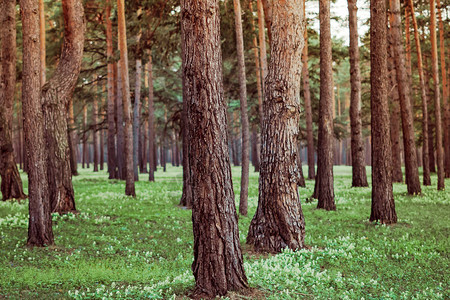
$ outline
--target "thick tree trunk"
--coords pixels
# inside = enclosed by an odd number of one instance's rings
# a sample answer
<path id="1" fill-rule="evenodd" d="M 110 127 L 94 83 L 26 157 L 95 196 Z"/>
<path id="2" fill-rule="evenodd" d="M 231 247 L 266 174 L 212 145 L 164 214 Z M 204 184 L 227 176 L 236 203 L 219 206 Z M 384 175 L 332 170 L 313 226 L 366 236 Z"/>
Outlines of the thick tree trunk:
<path id="1" fill-rule="evenodd" d="M 123 97 L 122 80 L 120 75 L 121 71 L 120 64 L 117 64 L 116 81 L 116 86 L 117 96 L 116 100 L 117 126 L 117 158 L 118 174 L 118 178 L 125 181 L 125 175 L 126 171 L 124 154 L 125 148 L 124 131 L 123 104 Z"/>
<path id="2" fill-rule="evenodd" d="M 400 4 L 399 0 L 390 0 L 390 5 L 391 11 L 390 20 L 394 54 L 394 60 L 396 68 L 397 84 L 399 94 L 401 115 L 403 134 L 403 140 L 405 163 L 406 179 L 408 194 L 412 195 L 416 195 L 421 193 L 415 142 L 414 135 L 413 113 L 412 112 L 410 89 L 408 82 L 409 82 L 405 65 L 405 58 L 402 43 L 401 18 L 400 11 Z"/>
<path id="3" fill-rule="evenodd" d="M 108 133 L 107 143 L 108 145 L 107 149 L 108 155 L 108 165 L 109 179 L 115 179 L 119 178 L 118 175 L 116 155 L 115 136 L 116 132 L 115 119 L 115 101 L 114 96 L 115 92 L 114 71 L 114 65 L 111 61 L 113 54 L 112 22 L 111 19 L 111 0 L 107 0 L 106 5 L 106 32 L 107 54 L 107 97 L 107 111 Z"/>
<path id="4" fill-rule="evenodd" d="M 422 101 L 422 137 L 423 145 L 422 149 L 423 173 L 423 185 L 431 185 L 430 171 L 429 166 L 429 162 L 428 129 L 428 106 L 427 108 L 428 101 L 426 89 L 425 85 L 425 81 L 423 69 L 422 54 L 420 41 L 417 23 L 414 11 L 414 4 L 412 0 L 409 0 L 409 8 L 411 13 L 414 30 L 415 43 L 417 54 L 417 64 L 419 75 L 421 91 Z"/>
<path id="5" fill-rule="evenodd" d="M 190 168 L 195 177 L 192 177 L 194 199 L 193 204 L 194 260 L 192 267 L 196 283 L 194 293 L 196 297 L 212 297 L 226 294 L 228 290 L 239 290 L 247 287 L 247 280 L 244 272 L 237 220 L 231 176 L 231 171 L 226 142 L 227 138 L 226 103 L 223 97 L 222 68 L 220 41 L 219 0 L 191 1 L 182 0 L 181 5 L 182 9 L 183 73 L 188 104 L 188 118 L 190 122 L 188 130 Z M 202 85 L 194 84 L 202 81 Z"/>
<path id="6" fill-rule="evenodd" d="M 140 122 L 140 113 L 139 115 L 141 104 L 141 89 L 142 67 L 142 63 L 141 59 L 136 59 L 136 68 L 135 91 L 135 95 L 133 113 L 133 154 L 134 176 L 134 180 L 137 181 L 139 180 L 138 171 L 138 166 L 139 162 L 138 157 L 139 150 Z"/>
<path id="7" fill-rule="evenodd" d="M 319 0 L 320 36 L 320 88 L 319 119 L 318 146 L 317 155 L 318 153 L 318 167 L 314 194 L 318 200 L 318 208 L 329 210 L 335 210 L 333 179 L 333 143 L 334 139 L 333 134 L 333 109 L 334 105 L 333 98 L 333 86 L 332 53 L 330 23 L 330 4 L 329 0 Z"/>
<path id="8" fill-rule="evenodd" d="M 247 107 L 247 96 L 246 79 L 245 66 L 244 47 L 242 23 L 241 14 L 242 14 L 241 9 L 240 0 L 233 0 L 234 6 L 235 20 L 236 42 L 238 64 L 239 74 L 240 92 L 239 94 L 240 98 L 242 141 L 242 154 L 241 158 L 242 162 L 241 181 L 239 213 L 245 216 L 247 215 L 248 207 L 248 196 L 249 174 L 249 158 L 250 154 L 249 149 L 249 125 Z"/>
<path id="9" fill-rule="evenodd" d="M 444 155 L 443 150 L 442 131 L 441 110 L 440 95 L 439 72 L 437 47 L 436 24 L 436 17 L 435 0 L 430 0 L 430 26 L 432 62 L 432 72 L 434 84 L 435 102 L 435 114 L 436 134 L 435 132 L 436 140 L 436 147 L 437 169 L 438 180 L 437 185 L 437 190 L 444 190 L 445 186 L 444 175 Z"/>
<path id="10" fill-rule="evenodd" d="M 371 73 L 370 77 L 371 83 L 371 112 L 372 156 L 372 201 L 370 221 L 378 221 L 384 224 L 389 224 L 397 222 L 393 192 L 391 166 L 391 150 L 389 128 L 389 114 L 387 94 L 387 43 L 386 38 L 387 34 L 386 23 L 386 2 L 383 0 L 371 0 L 370 5 L 370 31 Z"/>
<path id="11" fill-rule="evenodd" d="M 46 179 L 47 177 L 45 141 L 44 134 L 44 118 L 42 109 L 43 101 L 41 97 L 40 62 L 40 42 L 38 38 L 39 34 L 39 25 L 38 2 L 30 0 L 20 0 L 21 14 L 23 30 L 23 51 L 22 98 L 23 108 L 25 141 L 28 163 L 30 167 L 28 168 L 29 190 L 29 220 L 27 245 L 32 246 L 43 246 L 52 245 L 54 241 L 53 235 L 48 183 Z"/>
<path id="12" fill-rule="evenodd" d="M 364 158 L 364 145 L 362 133 L 361 106 L 361 73 L 359 63 L 359 48 L 358 44 L 357 11 L 356 0 L 348 0 L 349 20 L 350 42 L 349 52 L 350 56 L 351 94 L 350 114 L 351 130 L 352 171 L 352 187 L 368 187 Z"/>
<path id="13" fill-rule="evenodd" d="M 118 16 L 119 42 L 120 59 L 121 71 L 119 74 L 122 80 L 123 104 L 124 130 L 125 152 L 125 181 L 126 179 L 125 195 L 136 197 L 135 191 L 134 176 L 135 175 L 133 159 L 134 148 L 133 139 L 132 109 L 130 91 L 128 60 L 127 39 L 124 0 L 118 0 L 117 4 Z"/>
<path id="14" fill-rule="evenodd" d="M 298 249 L 304 247 L 304 219 L 298 193 L 298 184 L 299 180 L 297 139 L 299 131 L 299 118 L 300 104 L 298 100 L 300 85 L 301 56 L 304 44 L 304 36 L 303 7 L 293 0 L 280 1 L 273 0 L 271 60 L 265 87 L 264 115 L 263 122 L 261 164 L 259 186 L 260 191 L 257 211 L 251 223 L 246 243 L 253 245 L 257 251 L 280 252 L 283 248 Z"/>
<path id="15" fill-rule="evenodd" d="M 154 174 L 156 170 L 155 165 L 156 167 L 156 157 L 154 149 L 155 147 L 155 140 L 154 117 L 154 103 L 153 84 L 152 61 L 152 56 L 150 51 L 149 55 L 148 70 L 148 83 L 149 87 L 148 106 L 148 129 L 149 151 L 149 181 L 155 181 Z M 184 147 L 183 150 L 184 153 Z"/>
<path id="16" fill-rule="evenodd" d="M 14 96 L 15 92 L 16 74 L 16 35 L 15 12 L 16 0 L 0 0 L 0 8 L 2 12 L 0 16 L 0 39 L 1 43 L 0 54 L 0 166 L 1 186 L 2 200 L 15 199 L 24 199 L 26 196 L 23 191 L 22 182 L 20 176 L 14 157 L 12 136 Z"/>

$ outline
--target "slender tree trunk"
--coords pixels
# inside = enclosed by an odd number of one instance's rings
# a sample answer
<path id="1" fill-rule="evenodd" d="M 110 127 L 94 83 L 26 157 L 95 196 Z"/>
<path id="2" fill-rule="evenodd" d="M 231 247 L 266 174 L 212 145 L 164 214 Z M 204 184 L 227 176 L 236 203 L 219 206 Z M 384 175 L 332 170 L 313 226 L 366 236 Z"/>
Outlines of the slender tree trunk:
<path id="1" fill-rule="evenodd" d="M 46 40 L 45 15 L 45 11 L 44 0 L 39 0 L 39 24 L 40 32 L 39 36 L 40 40 L 40 70 L 41 86 L 43 86 L 46 82 Z"/>
<path id="2" fill-rule="evenodd" d="M 429 87 L 430 75 L 426 68 L 424 68 L 425 87 L 428 101 L 427 105 L 428 109 L 428 143 L 429 165 L 430 173 L 436 173 L 435 151 L 434 142 L 435 142 L 434 135 L 434 131 L 435 125 L 433 122 L 432 116 L 434 115 L 434 104 L 433 97 L 431 97 L 431 93 Z M 425 61 L 424 66 L 428 66 L 432 63 L 427 62 L 427 56 L 424 55 L 424 59 Z"/>
<path id="3" fill-rule="evenodd" d="M 405 25 L 405 42 L 406 64 L 406 69 L 408 80 L 409 85 L 412 92 L 412 70 L 411 45 L 410 24 L 410 18 L 411 12 L 407 4 L 405 4 L 405 21 L 404 19 Z M 410 97 L 412 107 L 413 105 L 414 107 L 414 102 L 413 97 Z"/>
<path id="4" fill-rule="evenodd" d="M 429 159 L 428 132 L 428 110 L 427 105 L 428 101 L 426 89 L 425 85 L 425 81 L 423 69 L 422 55 L 419 35 L 417 23 L 414 11 L 414 4 L 412 0 L 409 0 L 409 8 L 411 12 L 412 20 L 414 29 L 414 33 L 415 43 L 417 54 L 417 64 L 419 75 L 421 89 L 422 103 L 422 135 L 423 145 L 422 149 L 423 173 L 423 185 L 431 185 L 430 171 L 429 166 Z"/>
<path id="5" fill-rule="evenodd" d="M 22 181 L 14 157 L 12 133 L 13 135 L 13 112 L 16 77 L 16 35 L 15 12 L 16 0 L 0 0 L 0 8 L 2 12 L 0 16 L 0 39 L 1 43 L 0 54 L 0 166 L 1 186 L 2 200 L 15 199 L 24 199 L 26 196 L 23 191 Z"/>
<path id="6" fill-rule="evenodd" d="M 20 0 L 21 14 L 23 30 L 23 53 L 22 96 L 24 123 L 25 142 L 28 162 L 30 167 L 28 168 L 29 190 L 29 220 L 27 245 L 32 246 L 45 246 L 54 244 L 48 184 L 47 177 L 45 141 L 44 134 L 44 118 L 42 108 L 43 100 L 41 96 L 40 63 L 40 42 L 38 38 L 39 34 L 39 25 L 38 2 L 30 0 Z"/>
<path id="7" fill-rule="evenodd" d="M 122 80 L 120 74 L 121 73 L 120 68 L 121 70 L 120 64 L 117 64 L 116 81 L 116 87 L 117 95 L 116 102 L 117 124 L 117 158 L 118 174 L 118 178 L 125 181 L 125 175 L 126 171 L 124 154 L 125 148 L 124 131 L 123 104 L 123 97 Z"/>
<path id="8" fill-rule="evenodd" d="M 298 5 L 295 0 L 273 0 L 271 58 L 268 77 L 266 77 L 262 142 L 261 164 L 259 184 L 259 198 L 257 211 L 251 223 L 246 243 L 253 245 L 257 251 L 280 252 L 283 248 L 298 249 L 304 247 L 304 219 L 298 193 L 299 172 L 297 143 L 300 105 L 298 98 L 300 90 L 300 71 L 302 66 L 301 57 L 304 44 L 304 17 L 302 5 Z"/>
<path id="9" fill-rule="evenodd" d="M 148 83 L 149 87 L 148 106 L 148 129 L 149 151 L 149 181 L 155 181 L 154 175 L 156 163 L 156 157 L 154 149 L 155 147 L 155 140 L 154 117 L 154 104 L 153 83 L 152 60 L 152 56 L 150 51 L 149 55 L 148 70 Z M 183 150 L 184 153 L 184 147 Z"/>
<path id="10" fill-rule="evenodd" d="M 100 127 L 99 134 L 99 145 L 100 143 L 99 150 L 99 158 L 100 170 L 104 170 L 104 130 L 101 128 Z M 103 103 L 103 96 L 105 91 L 105 87 L 106 86 L 102 85 L 102 94 L 100 100 L 100 105 L 99 114 L 101 117 L 101 122 L 99 123 L 103 124 L 104 122 L 103 112 L 102 112 L 104 104 Z M 100 126 L 101 127 L 104 125 Z"/>
<path id="11" fill-rule="evenodd" d="M 222 68 L 220 41 L 219 0 L 209 0 L 197 2 L 181 0 L 183 55 L 183 75 L 187 92 L 189 126 L 188 131 L 190 167 L 195 177 L 192 178 L 194 199 L 193 203 L 194 259 L 192 267 L 196 283 L 194 295 L 199 298 L 226 294 L 228 290 L 240 290 L 248 286 L 244 271 L 237 220 L 227 147 L 226 103 L 223 97 Z M 193 82 L 205 82 L 205 85 L 198 85 Z M 213 226 L 209 224 L 222 224 L 219 226 Z"/>
<path id="12" fill-rule="evenodd" d="M 88 106 L 84 105 L 83 110 L 83 143 L 82 148 L 83 152 L 82 163 L 82 168 L 85 168 L 85 163 L 86 165 L 86 167 L 89 168 L 89 159 L 88 144 L 87 139 L 88 141 L 87 122 L 87 107 Z"/>
<path id="13" fill-rule="evenodd" d="M 77 138 L 78 140 L 76 129 L 74 113 L 73 101 L 72 96 L 69 100 L 69 104 L 68 127 L 69 148 L 70 154 L 70 161 L 72 176 L 76 176 L 78 175 L 77 166 L 77 150 L 76 152 L 77 146 Z"/>
<path id="14" fill-rule="evenodd" d="M 361 108 L 361 73 L 359 63 L 359 48 L 358 44 L 357 11 L 356 0 L 348 0 L 349 20 L 350 42 L 349 52 L 350 56 L 351 96 L 350 112 L 351 132 L 352 167 L 352 187 L 368 187 L 364 158 L 364 145 L 362 131 Z"/>
<path id="15" fill-rule="evenodd" d="M 306 187 L 306 184 L 304 176 L 302 167 L 301 152 L 301 146 L 299 142 L 298 144 L 298 153 L 297 160 L 299 172 L 299 176 L 298 185 L 301 187 Z"/>
<path id="16" fill-rule="evenodd" d="M 97 91 L 98 93 L 98 88 L 97 83 L 94 84 L 95 94 L 97 94 L 93 97 L 92 108 L 92 119 L 91 117 L 92 122 L 92 126 L 93 148 L 93 169 L 94 173 L 99 171 L 98 166 L 98 158 L 99 154 L 98 147 L 98 125 L 97 127 L 98 119 L 97 117 L 98 113 L 98 101 L 97 97 L 98 97 Z M 97 78 L 94 79 L 97 80 Z"/>
<path id="17" fill-rule="evenodd" d="M 111 0 L 107 0 L 106 5 L 106 32 L 107 54 L 107 98 L 107 111 L 108 133 L 107 144 L 108 142 L 108 165 L 109 179 L 115 179 L 119 178 L 118 176 L 115 139 L 116 130 L 115 121 L 115 101 L 114 96 L 115 92 L 114 71 L 114 65 L 111 60 L 113 56 L 113 43 L 112 32 L 111 9 Z"/>
<path id="18" fill-rule="evenodd" d="M 266 26 L 268 35 L 269 43 L 270 45 L 271 43 L 272 35 L 271 31 L 272 19 L 271 14 L 272 16 L 272 10 L 271 1 L 273 0 L 262 0 L 262 4 L 264 13 L 264 19 Z"/>
<path id="19" fill-rule="evenodd" d="M 331 34 L 330 27 L 330 4 L 329 0 L 319 0 L 320 36 L 320 91 L 319 114 L 318 152 L 318 167 L 316 180 L 315 193 L 314 193 L 318 200 L 318 208 L 329 210 L 335 210 L 333 179 L 333 109 L 334 105 L 333 100 L 333 83 Z"/>
<path id="20" fill-rule="evenodd" d="M 147 146 L 149 133 L 147 129 L 148 129 L 148 115 L 146 119 L 143 116 L 143 112 L 146 107 L 148 107 L 147 100 L 148 102 L 148 97 L 144 97 L 143 102 L 141 106 L 141 116 L 144 120 L 140 128 L 141 132 L 141 136 L 142 140 L 141 145 L 141 158 L 142 162 L 141 172 L 144 173 L 148 173 L 147 162 L 148 164 L 148 155 Z M 148 81 L 148 66 L 144 65 L 144 86 L 145 90 L 148 90 L 149 86 Z"/>
<path id="21" fill-rule="evenodd" d="M 436 143 L 437 173 L 438 177 L 437 190 L 444 190 L 445 186 L 444 175 L 444 155 L 443 150 L 441 113 L 440 94 L 439 74 L 437 46 L 436 25 L 436 17 L 435 0 L 430 0 L 430 26 L 431 42 L 432 64 L 432 72 L 434 84 L 435 102 L 435 112 L 436 134 L 435 132 L 436 139 Z"/>
<path id="22" fill-rule="evenodd" d="M 141 89 L 142 67 L 142 60 L 137 58 L 136 63 L 136 69 L 135 92 L 134 106 L 133 115 L 133 154 L 134 176 L 134 180 L 137 181 L 139 180 L 138 171 L 138 165 L 139 141 L 140 129 L 139 131 L 140 123 L 140 119 L 139 114 L 141 103 Z"/>
<path id="23" fill-rule="evenodd" d="M 384 224 L 391 224 L 397 222 L 393 192 L 391 166 L 391 151 L 389 127 L 389 114 L 387 94 L 387 53 L 386 4 L 385 0 L 371 0 L 370 3 L 370 31 L 371 73 L 370 77 L 371 83 L 371 115 L 372 153 L 372 201 L 370 221 L 378 221 Z"/>
<path id="24" fill-rule="evenodd" d="M 402 43 L 400 4 L 399 0 L 390 0 L 391 13 L 390 18 L 390 22 L 392 29 L 392 37 L 394 53 L 394 60 L 396 67 L 397 84 L 399 93 L 401 117 L 402 121 L 403 136 L 403 140 L 405 160 L 406 179 L 408 194 L 412 195 L 416 195 L 421 193 L 415 142 L 414 135 L 413 113 L 412 112 L 410 89 L 408 82 L 407 72 L 405 66 L 405 60 Z"/>

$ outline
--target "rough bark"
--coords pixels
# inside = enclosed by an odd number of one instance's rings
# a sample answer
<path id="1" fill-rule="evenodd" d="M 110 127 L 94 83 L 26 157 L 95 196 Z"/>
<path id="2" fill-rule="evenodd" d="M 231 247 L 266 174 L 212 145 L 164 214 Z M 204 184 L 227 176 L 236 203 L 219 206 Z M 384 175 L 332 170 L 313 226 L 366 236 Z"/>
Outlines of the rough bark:
<path id="1" fill-rule="evenodd" d="M 116 99 L 116 103 L 117 137 L 117 156 L 118 178 L 124 181 L 126 176 L 124 152 L 125 150 L 124 129 L 123 106 L 123 97 L 122 80 L 120 75 L 121 69 L 120 64 L 117 64 L 116 75 L 116 92 L 117 90 Z"/>
<path id="2" fill-rule="evenodd" d="M 45 246 L 54 244 L 48 184 L 47 179 L 46 156 L 44 132 L 44 118 L 42 108 L 43 100 L 41 96 L 40 63 L 40 56 L 39 23 L 38 2 L 31 0 L 20 0 L 23 41 L 23 54 L 22 96 L 24 123 L 24 130 L 27 158 L 29 166 L 28 170 L 29 188 L 29 220 L 27 245 L 32 246 Z"/>
<path id="3" fill-rule="evenodd" d="M 423 185 L 431 185 L 430 170 L 429 166 L 429 162 L 428 129 L 428 106 L 427 108 L 428 101 L 426 89 L 425 85 L 425 81 L 423 69 L 422 54 L 420 41 L 417 23 L 414 11 L 414 5 L 412 0 L 409 0 L 409 9 L 411 13 L 414 32 L 415 43 L 417 55 L 417 66 L 419 75 L 421 92 L 422 102 L 422 136 L 423 144 L 422 151 L 423 173 Z"/>
<path id="4" fill-rule="evenodd" d="M 137 58 L 136 63 L 136 74 L 135 85 L 135 95 L 133 111 L 133 156 L 134 176 L 134 180 L 137 181 L 139 180 L 138 171 L 138 166 L 139 162 L 138 155 L 139 151 L 140 121 L 140 113 L 139 115 L 141 104 L 141 89 L 142 67 L 142 60 Z"/>
<path id="5" fill-rule="evenodd" d="M 435 134 L 436 140 L 436 149 L 437 171 L 438 178 L 437 187 L 438 190 L 444 190 L 445 186 L 444 175 L 444 161 L 443 144 L 442 135 L 443 137 L 442 128 L 441 111 L 440 94 L 439 73 L 437 46 L 436 23 L 436 17 L 435 0 L 430 0 L 430 32 L 432 64 L 432 72 L 434 84 L 435 124 L 436 130 Z"/>
<path id="6" fill-rule="evenodd" d="M 389 127 L 389 120 L 387 81 L 387 42 L 386 38 L 387 34 L 386 23 L 386 2 L 383 0 L 370 0 L 370 33 L 371 73 L 370 77 L 371 85 L 371 115 L 372 153 L 372 200 L 370 221 L 378 221 L 384 224 L 391 224 L 397 222 L 393 192 L 391 166 L 391 151 Z"/>
<path id="7" fill-rule="evenodd" d="M 333 134 L 333 109 L 334 105 L 333 98 L 333 82 L 331 34 L 330 27 L 330 4 L 329 0 L 319 0 L 319 7 L 320 29 L 320 86 L 319 115 L 318 148 L 317 150 L 318 160 L 318 166 L 316 179 L 314 196 L 318 199 L 318 208 L 329 210 L 335 210 L 333 179 L 333 143 L 334 139 Z"/>
<path id="8" fill-rule="evenodd" d="M 156 162 L 156 157 L 154 149 L 155 147 L 155 141 L 154 118 L 154 102 L 153 83 L 152 62 L 152 58 L 151 53 L 149 53 L 148 72 L 148 83 L 149 87 L 148 106 L 148 130 L 149 152 L 149 181 L 155 181 L 154 175 Z M 184 147 L 183 150 L 184 153 Z"/>
<path id="9" fill-rule="evenodd" d="M 364 158 L 364 145 L 362 131 L 361 106 L 361 73 L 359 63 L 360 59 L 358 42 L 357 11 L 356 0 L 348 0 L 350 43 L 349 51 L 350 57 L 350 73 L 351 89 L 350 112 L 351 134 L 352 180 L 352 187 L 368 187 Z"/>
<path id="10" fill-rule="evenodd" d="M 220 42 L 219 0 L 191 1 L 182 0 L 181 5 L 182 22 L 183 64 L 183 75 L 187 89 L 188 117 L 190 123 L 188 127 L 189 153 L 190 168 L 193 175 L 192 179 L 194 200 L 193 205 L 194 259 L 192 267 L 196 283 L 194 293 L 195 297 L 213 297 L 217 295 L 225 295 L 228 290 L 240 290 L 248 286 L 243 266 L 243 259 L 239 239 L 239 233 L 231 175 L 230 163 L 226 144 L 227 138 L 226 103 L 223 96 L 222 65 Z"/>
<path id="11" fill-rule="evenodd" d="M 256 251 L 280 252 L 283 248 L 298 249 L 304 247 L 304 219 L 299 199 L 298 188 L 299 177 L 297 139 L 299 131 L 299 120 L 300 104 L 298 100 L 300 89 L 301 69 L 302 65 L 301 56 L 304 44 L 304 22 L 303 7 L 292 0 L 281 1 L 275 0 L 273 4 L 272 17 L 272 28 L 271 57 L 268 76 L 266 76 L 261 159 L 259 186 L 260 191 L 257 211 L 251 222 L 247 239 L 247 243 L 253 245 Z"/>
<path id="12" fill-rule="evenodd" d="M 392 28 L 392 36 L 394 55 L 394 60 L 396 68 L 397 85 L 399 94 L 401 118 L 402 122 L 404 155 L 405 159 L 405 167 L 407 190 L 409 195 L 416 195 L 421 193 L 421 190 L 419 177 L 414 132 L 413 115 L 411 103 L 411 94 L 407 72 L 405 65 L 405 57 L 402 44 L 401 17 L 400 10 L 400 0 L 390 0 L 391 15 L 390 16 L 390 24 Z"/>
<path id="13" fill-rule="evenodd" d="M 1 186 L 2 200 L 15 199 L 24 199 L 26 196 L 23 191 L 22 182 L 14 157 L 12 132 L 14 99 L 16 78 L 16 35 L 15 12 L 16 0 L 0 0 L 0 8 L 2 12 L 0 16 L 0 39 L 1 43 L 0 54 L 0 166 Z"/>
<path id="14" fill-rule="evenodd" d="M 39 24 L 40 32 L 39 36 L 40 40 L 40 70 L 41 86 L 45 85 L 46 79 L 46 40 L 45 15 L 45 11 L 44 0 L 39 0 Z"/>
<path id="15" fill-rule="evenodd" d="M 301 187 L 306 187 L 306 184 L 304 176 L 302 167 L 301 152 L 301 146 L 302 145 L 298 144 L 298 158 L 297 160 L 299 172 L 299 176 L 298 185 Z"/>
<path id="16" fill-rule="evenodd" d="M 272 21 L 271 14 L 272 16 L 272 6 L 271 1 L 273 0 L 262 0 L 262 4 L 264 13 L 264 20 L 266 25 L 267 31 L 267 35 L 269 40 L 269 44 L 271 43 L 272 35 L 271 29 Z"/>
<path id="17" fill-rule="evenodd" d="M 434 114 L 434 99 L 431 95 L 429 84 L 430 80 L 430 75 L 426 67 L 424 69 L 425 86 L 427 95 L 428 103 L 427 102 L 428 111 L 428 141 L 429 165 L 430 173 L 436 173 L 435 151 L 434 142 L 435 142 L 434 135 L 434 131 L 435 125 L 432 118 Z M 431 64 L 427 59 L 427 57 L 424 52 L 424 59 L 425 61 L 424 66 L 428 66 Z"/>

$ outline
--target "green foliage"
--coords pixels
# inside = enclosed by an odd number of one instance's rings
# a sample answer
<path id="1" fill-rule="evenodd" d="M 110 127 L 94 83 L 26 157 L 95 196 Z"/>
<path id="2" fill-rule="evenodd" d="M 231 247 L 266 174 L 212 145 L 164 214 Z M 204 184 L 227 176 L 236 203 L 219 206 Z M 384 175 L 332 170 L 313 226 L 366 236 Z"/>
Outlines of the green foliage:
<path id="1" fill-rule="evenodd" d="M 81 175 L 74 178 L 78 214 L 53 215 L 56 246 L 31 249 L 25 247 L 27 224 L 27 202 L 0 202 L 0 298 L 27 299 L 59 299 L 63 298 L 86 299 L 177 299 L 186 297 L 195 284 L 190 268 L 193 258 L 193 241 L 190 211 L 177 206 L 181 196 L 182 168 L 169 167 L 167 173 L 157 171 L 155 183 L 149 183 L 144 175 L 136 185 L 138 198 L 123 197 L 124 181 L 108 181 L 106 172 L 94 173 L 90 170 L 81 170 Z M 281 254 L 256 256 L 244 243 L 251 217 L 239 217 L 240 239 L 243 245 L 245 266 L 250 286 L 261 290 L 267 299 L 368 299 L 449 299 L 449 258 L 448 254 L 450 229 L 448 219 L 450 196 L 448 191 L 437 192 L 434 186 L 423 188 L 423 197 L 406 197 L 406 186 L 402 184 L 393 185 L 399 223 L 393 227 L 368 223 L 370 208 L 370 188 L 351 188 L 351 169 L 347 167 L 335 167 L 336 212 L 327 212 L 315 209 L 316 203 L 305 203 L 304 199 L 311 195 L 314 185 L 314 181 L 307 181 L 307 188 L 299 190 L 306 221 L 306 243 L 310 248 L 297 251 L 285 251 Z M 253 216 L 257 205 L 258 173 L 251 173 L 249 191 L 249 215 Z M 239 193 L 240 169 L 233 167 L 234 191 Z"/>

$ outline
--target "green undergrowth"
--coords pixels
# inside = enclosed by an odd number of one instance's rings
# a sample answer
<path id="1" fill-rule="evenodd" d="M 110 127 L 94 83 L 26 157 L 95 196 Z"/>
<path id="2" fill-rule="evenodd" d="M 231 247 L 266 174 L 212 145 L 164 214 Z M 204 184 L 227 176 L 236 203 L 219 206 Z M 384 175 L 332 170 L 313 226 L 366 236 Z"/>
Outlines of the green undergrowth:
<path id="1" fill-rule="evenodd" d="M 0 202 L 0 298 L 23 299 L 183 299 L 193 290 L 194 280 L 190 267 L 193 260 L 193 240 L 191 220 L 191 211 L 178 206 L 182 188 L 182 168 L 170 167 L 166 173 L 158 170 L 155 182 L 149 183 L 144 173 L 136 184 L 137 198 L 124 197 L 124 182 L 108 180 L 106 172 L 94 173 L 90 170 L 81 170 L 81 175 L 74 178 L 78 214 L 54 215 L 55 246 L 30 249 L 26 247 L 28 202 Z M 257 255 L 244 243 L 248 228 L 257 205 L 258 173 L 251 173 L 249 193 L 249 217 L 239 216 L 240 237 L 243 246 L 245 266 L 250 286 L 259 292 L 253 296 L 230 293 L 229 298 L 238 299 L 450 299 L 449 290 L 450 180 L 446 181 L 447 191 L 436 192 L 436 176 L 432 177 L 433 187 L 423 187 L 423 196 L 407 197 L 405 184 L 394 184 L 398 224 L 390 226 L 369 223 L 371 189 L 367 188 L 351 188 L 351 167 L 335 167 L 335 188 L 337 211 L 329 212 L 315 209 L 316 202 L 306 203 L 306 199 L 313 193 L 314 181 L 307 181 L 307 188 L 299 190 L 306 222 L 306 250 L 286 251 L 277 255 Z M 240 168 L 233 167 L 234 191 L 239 192 Z"/>

